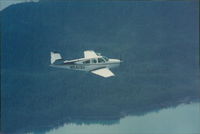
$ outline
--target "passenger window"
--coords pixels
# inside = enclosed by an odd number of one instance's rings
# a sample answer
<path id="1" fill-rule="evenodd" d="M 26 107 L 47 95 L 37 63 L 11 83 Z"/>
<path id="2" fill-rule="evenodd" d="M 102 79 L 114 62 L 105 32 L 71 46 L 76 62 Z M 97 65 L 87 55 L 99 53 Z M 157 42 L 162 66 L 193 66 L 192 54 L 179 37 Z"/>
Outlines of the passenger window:
<path id="1" fill-rule="evenodd" d="M 97 63 L 97 60 L 96 59 L 92 59 L 92 63 Z"/>
<path id="2" fill-rule="evenodd" d="M 102 58 L 98 58 L 98 63 L 104 63 L 105 62 Z"/>
<path id="3" fill-rule="evenodd" d="M 87 60 L 82 63 L 84 64 L 89 64 L 90 62 L 90 60 Z"/>

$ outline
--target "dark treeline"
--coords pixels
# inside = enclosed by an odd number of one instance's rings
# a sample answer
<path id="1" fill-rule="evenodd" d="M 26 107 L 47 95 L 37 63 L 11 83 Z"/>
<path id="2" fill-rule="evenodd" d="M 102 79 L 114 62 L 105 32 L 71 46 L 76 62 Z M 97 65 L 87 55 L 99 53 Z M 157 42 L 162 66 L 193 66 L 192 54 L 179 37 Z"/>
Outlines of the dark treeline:
<path id="1" fill-rule="evenodd" d="M 2 124 L 2 131 L 10 133 L 18 133 L 29 131 L 46 131 L 55 127 L 61 126 L 65 123 L 93 123 L 110 124 L 115 123 L 122 117 L 129 115 L 140 115 L 145 113 L 196 100 L 199 96 L 198 45 L 198 11 L 195 1 L 187 2 L 133 2 L 129 1 L 125 2 L 80 2 L 76 1 L 58 2 L 52 2 L 45 1 L 36 3 L 24 3 L 11 6 L 0 12 L 1 16 L 1 36 L 2 41 L 1 56 L 1 64 Z M 67 70 L 57 69 L 49 67 L 50 61 L 50 51 L 58 51 L 62 54 L 63 58 L 69 59 L 78 58 L 83 56 L 83 51 L 89 49 L 94 50 L 112 58 L 120 58 L 124 61 L 121 66 L 113 70 L 117 77 L 105 79 L 90 73 Z M 104 121 L 111 121 L 107 123 Z"/>

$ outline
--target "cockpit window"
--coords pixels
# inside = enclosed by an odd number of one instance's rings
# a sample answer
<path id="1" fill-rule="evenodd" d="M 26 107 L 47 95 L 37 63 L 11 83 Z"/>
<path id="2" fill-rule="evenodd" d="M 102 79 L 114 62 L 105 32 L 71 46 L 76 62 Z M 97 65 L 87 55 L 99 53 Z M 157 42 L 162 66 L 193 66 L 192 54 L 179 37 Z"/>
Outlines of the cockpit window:
<path id="1" fill-rule="evenodd" d="M 104 63 L 105 62 L 103 58 L 98 58 L 98 63 Z"/>
<path id="2" fill-rule="evenodd" d="M 106 61 L 110 60 L 106 57 L 104 56 L 103 56 L 103 59 Z"/>
<path id="3" fill-rule="evenodd" d="M 84 64 L 90 64 L 90 60 L 87 60 L 82 63 Z"/>

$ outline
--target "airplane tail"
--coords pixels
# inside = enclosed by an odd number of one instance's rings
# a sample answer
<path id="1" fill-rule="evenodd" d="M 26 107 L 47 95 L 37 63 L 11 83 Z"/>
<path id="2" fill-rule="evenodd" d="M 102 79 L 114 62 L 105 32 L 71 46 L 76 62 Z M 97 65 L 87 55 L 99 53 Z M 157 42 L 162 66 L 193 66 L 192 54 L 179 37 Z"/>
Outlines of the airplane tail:
<path id="1" fill-rule="evenodd" d="M 61 53 L 54 52 L 52 52 L 50 53 L 51 57 L 51 64 L 52 64 L 57 60 L 62 59 L 62 58 L 60 54 Z"/>

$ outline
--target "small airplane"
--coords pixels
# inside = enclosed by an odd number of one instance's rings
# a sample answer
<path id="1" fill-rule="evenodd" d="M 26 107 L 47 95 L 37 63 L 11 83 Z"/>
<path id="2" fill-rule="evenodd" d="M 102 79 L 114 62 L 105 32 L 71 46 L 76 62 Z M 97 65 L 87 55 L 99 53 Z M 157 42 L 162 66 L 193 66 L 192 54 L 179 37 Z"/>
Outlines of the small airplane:
<path id="1" fill-rule="evenodd" d="M 51 52 L 51 65 L 49 66 L 60 68 L 68 69 L 85 71 L 90 72 L 97 75 L 107 78 L 108 77 L 114 76 L 114 75 L 110 70 L 110 68 L 117 67 L 122 61 L 118 59 L 110 59 L 104 56 L 100 56 L 102 55 L 100 53 L 96 53 L 92 50 L 86 50 L 88 51 L 84 51 L 84 58 L 77 59 L 71 60 L 63 60 L 60 54 L 56 52 Z"/>

